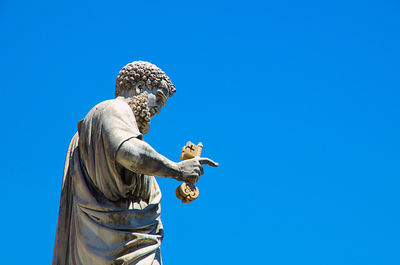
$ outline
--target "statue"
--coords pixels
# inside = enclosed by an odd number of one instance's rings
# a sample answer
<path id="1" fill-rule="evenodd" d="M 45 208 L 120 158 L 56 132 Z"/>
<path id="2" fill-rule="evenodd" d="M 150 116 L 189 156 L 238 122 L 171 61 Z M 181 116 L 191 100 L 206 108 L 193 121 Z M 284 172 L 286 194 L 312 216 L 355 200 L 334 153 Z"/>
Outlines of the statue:
<path id="1" fill-rule="evenodd" d="M 63 177 L 59 215 L 53 259 L 53 265 L 130 264 L 161 264 L 160 246 L 163 236 L 163 229 L 160 217 L 160 207 L 161 193 L 154 176 L 171 178 L 185 183 L 186 187 L 196 190 L 195 184 L 203 173 L 202 165 L 219 166 L 213 160 L 199 157 L 199 153 L 180 162 L 176 163 L 156 152 L 142 137 L 149 131 L 151 118 L 160 113 L 168 98 L 174 94 L 175 88 L 166 74 L 156 66 L 148 62 L 136 61 L 127 65 L 119 72 L 116 82 L 115 99 L 102 102 L 95 106 L 78 125 L 78 131 L 71 140 L 67 153 Z M 184 200 L 192 201 L 191 197 L 180 198 Z"/>

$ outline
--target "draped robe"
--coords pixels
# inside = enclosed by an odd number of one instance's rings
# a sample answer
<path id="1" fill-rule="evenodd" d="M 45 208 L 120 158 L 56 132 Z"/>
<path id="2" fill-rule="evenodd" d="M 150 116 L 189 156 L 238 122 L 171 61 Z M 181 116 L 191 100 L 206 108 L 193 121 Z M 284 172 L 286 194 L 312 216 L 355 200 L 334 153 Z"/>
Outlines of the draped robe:
<path id="1" fill-rule="evenodd" d="M 64 170 L 56 239 L 53 258 L 53 265 L 130 264 L 144 265 L 162 263 L 159 249 L 163 235 L 163 231 L 160 216 L 160 209 L 161 192 L 154 177 L 140 174 L 128 170 L 116 162 L 116 154 L 122 144 L 132 138 L 141 138 L 134 115 L 127 103 L 118 99 L 103 102 L 97 105 L 87 114 L 79 130 L 72 139 L 67 153 Z"/>

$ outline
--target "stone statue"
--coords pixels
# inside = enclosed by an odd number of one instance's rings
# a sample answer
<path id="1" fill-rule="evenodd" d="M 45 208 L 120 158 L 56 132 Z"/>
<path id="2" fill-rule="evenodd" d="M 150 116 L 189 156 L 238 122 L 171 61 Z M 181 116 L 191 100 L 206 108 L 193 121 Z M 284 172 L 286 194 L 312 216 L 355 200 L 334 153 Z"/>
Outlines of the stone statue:
<path id="1" fill-rule="evenodd" d="M 215 162 L 207 158 L 195 157 L 176 163 L 159 154 L 141 137 L 150 130 L 150 119 L 160 112 L 169 97 L 174 94 L 175 88 L 166 74 L 156 66 L 148 62 L 136 61 L 127 65 L 119 72 L 116 82 L 115 99 L 102 102 L 95 106 L 78 125 L 78 131 L 72 139 L 67 153 L 63 177 L 60 207 L 53 260 L 53 265 L 148 264 L 161 264 L 160 247 L 163 236 L 163 229 L 160 217 L 160 205 L 161 193 L 154 176 L 166 177 L 181 181 L 193 187 L 203 173 L 202 165 L 219 166 Z"/>

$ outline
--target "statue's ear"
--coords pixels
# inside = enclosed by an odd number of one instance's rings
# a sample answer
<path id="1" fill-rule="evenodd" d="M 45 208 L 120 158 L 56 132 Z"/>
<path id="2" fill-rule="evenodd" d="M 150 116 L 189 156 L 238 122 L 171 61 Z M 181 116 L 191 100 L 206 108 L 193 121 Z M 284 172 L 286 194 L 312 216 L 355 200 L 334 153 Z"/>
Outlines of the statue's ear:
<path id="1" fill-rule="evenodd" d="M 136 84 L 135 89 L 136 95 L 139 95 L 141 91 L 139 87 L 142 83 L 142 81 L 138 81 Z"/>

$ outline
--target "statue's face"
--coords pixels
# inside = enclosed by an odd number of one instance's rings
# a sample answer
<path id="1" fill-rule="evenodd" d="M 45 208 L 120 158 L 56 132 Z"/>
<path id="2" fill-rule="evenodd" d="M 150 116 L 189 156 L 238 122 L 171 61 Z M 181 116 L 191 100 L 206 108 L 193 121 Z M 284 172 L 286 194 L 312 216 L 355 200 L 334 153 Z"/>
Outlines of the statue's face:
<path id="1" fill-rule="evenodd" d="M 152 90 L 150 90 L 146 88 L 142 89 L 142 92 L 147 92 L 148 96 L 148 109 L 149 107 L 151 113 L 151 117 L 154 117 L 156 113 L 159 114 L 161 110 L 165 105 L 169 94 L 169 89 L 167 83 L 163 80 L 162 80 L 157 88 L 155 88 Z"/>
<path id="2" fill-rule="evenodd" d="M 134 90 L 128 91 L 120 94 L 128 100 L 128 104 L 131 108 L 135 116 L 136 121 L 139 129 L 142 134 L 146 134 L 150 128 L 150 119 L 156 115 L 154 114 L 159 114 L 163 106 L 165 106 L 167 98 L 169 94 L 169 89 L 167 83 L 163 79 L 157 88 L 150 89 L 145 87 L 141 88 L 141 94 L 136 95 Z"/>

